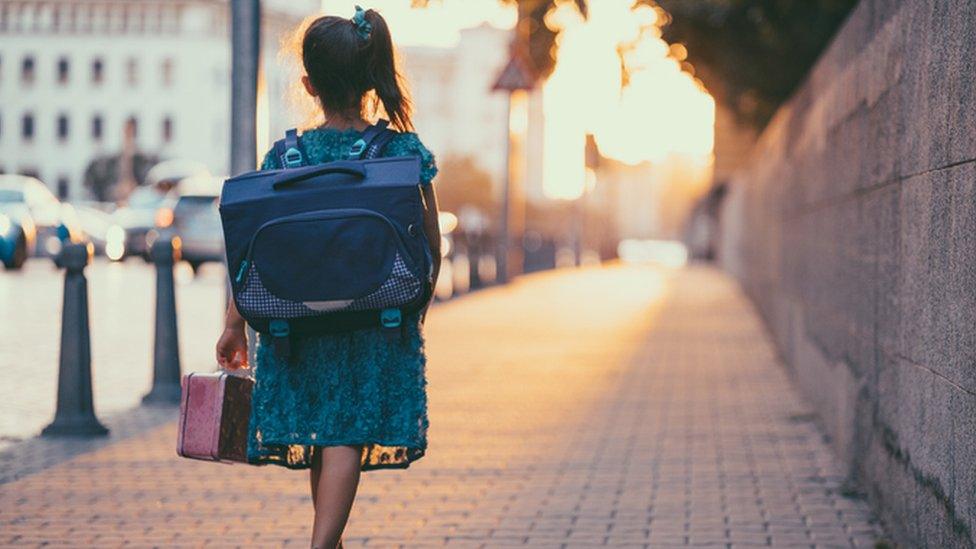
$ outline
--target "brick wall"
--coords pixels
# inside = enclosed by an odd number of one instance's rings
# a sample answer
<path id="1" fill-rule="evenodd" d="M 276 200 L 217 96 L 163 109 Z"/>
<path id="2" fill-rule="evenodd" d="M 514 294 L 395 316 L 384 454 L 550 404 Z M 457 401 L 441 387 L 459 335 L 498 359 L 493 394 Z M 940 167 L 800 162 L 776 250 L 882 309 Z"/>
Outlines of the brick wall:
<path id="1" fill-rule="evenodd" d="M 973 547 L 976 528 L 976 83 L 976 0 L 861 1 L 799 90 L 766 127 L 744 168 L 737 171 L 723 211 L 722 264 L 738 277 L 756 304 L 803 391 L 818 410 L 834 446 L 879 509 L 893 535 L 908 546 Z"/>

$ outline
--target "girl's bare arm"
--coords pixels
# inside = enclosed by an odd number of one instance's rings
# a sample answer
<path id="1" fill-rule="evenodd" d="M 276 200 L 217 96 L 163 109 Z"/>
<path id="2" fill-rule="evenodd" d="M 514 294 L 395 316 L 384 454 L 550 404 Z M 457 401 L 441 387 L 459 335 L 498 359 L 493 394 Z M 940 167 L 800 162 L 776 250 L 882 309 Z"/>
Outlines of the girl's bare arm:
<path id="1" fill-rule="evenodd" d="M 425 207 L 424 214 L 424 231 L 430 246 L 433 264 L 432 277 L 432 288 L 436 288 L 441 265 L 441 238 L 439 224 L 438 208 L 436 194 L 433 185 L 430 184 L 422 186 L 421 191 Z M 426 317 L 427 308 L 429 308 L 430 303 L 429 301 L 422 314 L 422 320 Z M 433 295 L 430 300 L 433 301 Z"/>
<path id="2" fill-rule="evenodd" d="M 247 367 L 247 353 L 246 324 L 237 309 L 234 300 L 230 299 L 225 318 L 225 328 L 216 345 L 216 358 L 219 365 L 224 368 L 231 369 Z"/>

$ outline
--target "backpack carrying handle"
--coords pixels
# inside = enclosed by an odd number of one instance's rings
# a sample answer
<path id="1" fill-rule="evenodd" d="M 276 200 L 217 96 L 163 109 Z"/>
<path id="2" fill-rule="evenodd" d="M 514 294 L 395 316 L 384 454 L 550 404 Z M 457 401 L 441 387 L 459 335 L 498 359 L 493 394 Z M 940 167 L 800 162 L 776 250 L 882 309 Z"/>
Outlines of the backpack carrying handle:
<path id="1" fill-rule="evenodd" d="M 283 173 L 273 182 L 272 186 L 274 190 L 280 190 L 286 186 L 318 176 L 329 174 L 343 174 L 355 176 L 359 179 L 363 179 L 367 176 L 365 167 L 357 163 L 342 161 L 338 161 L 320 165 L 310 170 L 302 170 L 298 172 L 292 170 L 288 170 Z"/>

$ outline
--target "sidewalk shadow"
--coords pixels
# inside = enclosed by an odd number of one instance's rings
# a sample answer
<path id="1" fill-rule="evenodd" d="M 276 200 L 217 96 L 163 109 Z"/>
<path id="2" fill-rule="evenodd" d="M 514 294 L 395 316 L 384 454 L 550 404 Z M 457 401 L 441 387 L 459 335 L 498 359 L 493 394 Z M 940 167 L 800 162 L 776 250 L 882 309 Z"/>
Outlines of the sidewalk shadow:
<path id="1" fill-rule="evenodd" d="M 30 439 L 13 444 L 0 451 L 0 485 L 8 483 L 42 471 L 71 459 L 77 456 L 91 452 L 145 432 L 153 428 L 177 419 L 179 407 L 175 405 L 156 405 L 152 406 L 140 406 L 117 412 L 101 420 L 111 430 L 108 436 L 89 437 L 55 436 L 46 437 L 38 435 Z"/>

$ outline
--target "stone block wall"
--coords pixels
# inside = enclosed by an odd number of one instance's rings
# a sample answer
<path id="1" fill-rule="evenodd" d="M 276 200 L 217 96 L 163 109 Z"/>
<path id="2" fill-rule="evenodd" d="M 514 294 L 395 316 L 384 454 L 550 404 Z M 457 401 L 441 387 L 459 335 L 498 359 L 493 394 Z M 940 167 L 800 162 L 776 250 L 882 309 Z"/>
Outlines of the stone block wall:
<path id="1" fill-rule="evenodd" d="M 762 314 L 783 357 L 818 413 L 835 447 L 878 508 L 896 540 L 914 547 L 972 547 L 976 542 L 976 114 L 976 0 L 862 0 L 795 95 L 765 129 L 745 166 L 735 173 L 722 213 L 721 263 L 738 278 Z"/>

